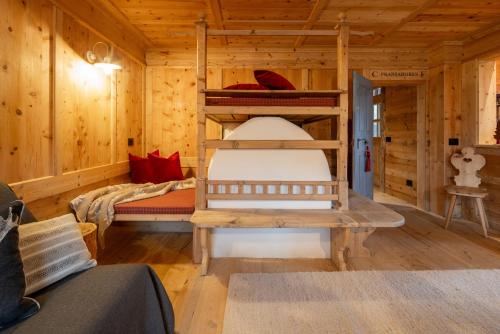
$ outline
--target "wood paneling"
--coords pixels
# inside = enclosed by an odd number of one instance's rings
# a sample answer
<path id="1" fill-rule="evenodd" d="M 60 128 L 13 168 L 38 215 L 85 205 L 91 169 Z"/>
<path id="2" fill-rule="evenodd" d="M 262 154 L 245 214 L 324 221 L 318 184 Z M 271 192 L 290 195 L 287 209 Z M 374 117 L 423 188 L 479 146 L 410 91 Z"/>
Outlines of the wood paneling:
<path id="1" fill-rule="evenodd" d="M 143 97 L 144 73 L 144 69 L 143 65 L 139 64 L 125 56 L 119 56 L 123 69 L 116 72 L 116 152 L 116 162 L 128 160 L 128 153 L 141 155 L 143 150 L 143 107 L 144 101 Z M 128 146 L 128 138 L 132 138 L 134 142 L 132 146 Z"/>
<path id="2" fill-rule="evenodd" d="M 184 157 L 197 156 L 196 139 L 196 76 L 194 68 L 186 68 L 149 67 L 147 81 L 150 85 L 147 89 L 150 101 L 148 105 L 147 130 L 148 142 L 146 150 L 151 151 L 159 148 L 162 155 L 169 155 L 177 150 Z M 207 124 L 207 138 L 216 139 L 221 137 L 221 127 L 208 119 Z M 221 88 L 221 75 L 216 71 L 212 70 L 208 74 L 208 88 Z"/>
<path id="3" fill-rule="evenodd" d="M 47 1 L 23 1 L 7 0 L 0 2 L 1 17 L 0 22 L 0 38 L 1 42 L 0 53 L 0 122 L 3 126 L 0 132 L 0 159 L 2 166 L 0 170 L 0 179 L 8 183 L 50 175 L 52 168 L 50 157 L 52 148 L 51 107 L 50 74 L 50 59 L 52 20 L 52 5 Z"/>
<path id="4" fill-rule="evenodd" d="M 496 1 L 448 0 L 387 0 L 365 1 L 341 0 L 332 1 L 316 0 L 295 0 L 253 1 L 231 0 L 147 1 L 109 0 L 112 4 L 157 47 L 175 48 L 180 47 L 193 47 L 195 43 L 193 23 L 201 13 L 206 15 L 210 27 L 232 29 L 333 29 L 338 22 L 338 13 L 345 12 L 353 30 L 373 32 L 367 36 L 351 36 L 351 46 L 367 46 L 428 47 L 446 40 L 463 40 L 475 31 L 484 29 L 497 21 L 500 14 L 500 7 Z M 291 36 L 263 38 L 238 36 L 226 38 L 228 46 L 293 48 L 322 47 L 335 45 L 335 37 L 315 37 L 299 38 Z M 221 47 L 220 37 L 209 39 L 209 45 Z"/>
<path id="5" fill-rule="evenodd" d="M 62 152 L 57 152 L 58 155 L 62 155 L 63 167 L 63 173 L 112 163 L 111 152 L 111 119 L 112 91 L 111 76 L 105 75 L 102 71 L 88 63 L 85 59 L 85 52 L 101 39 L 69 16 L 65 15 L 63 19 L 62 32 L 57 32 L 62 34 L 62 59 L 56 59 L 62 63 L 62 67 L 57 67 L 63 72 L 57 74 L 60 102 L 56 104 L 56 111 L 62 119 L 62 139 L 64 143 Z M 101 49 L 96 52 L 107 52 Z"/>
<path id="6" fill-rule="evenodd" d="M 0 86 L 0 118 L 5 126 L 0 135 L 0 157 L 3 166 L 0 170 L 0 179 L 11 184 L 16 192 L 43 218 L 67 211 L 67 201 L 81 192 L 106 184 L 128 180 L 127 152 L 142 153 L 143 65 L 132 59 L 127 53 L 116 50 L 115 59 L 124 67 L 120 72 L 107 76 L 85 60 L 85 53 L 98 41 L 107 41 L 47 1 L 41 0 L 22 1 L 8 0 L 0 3 L 1 21 L 1 38 L 4 45 L 0 51 L 0 80 L 6 84 Z M 134 146 L 127 147 L 127 138 L 134 138 Z"/>
<path id="7" fill-rule="evenodd" d="M 317 69 L 336 68 L 337 64 L 337 54 L 335 48 L 335 40 L 329 45 L 321 48 L 291 49 L 266 48 L 262 47 L 254 48 L 210 48 L 208 54 L 208 66 L 218 68 L 276 68 L 313 68 Z M 370 67 L 374 68 L 395 67 L 422 69 L 427 68 L 427 53 L 425 49 L 395 48 L 349 48 L 349 68 L 361 68 Z M 189 48 L 187 49 L 149 49 L 146 55 L 147 64 L 151 66 L 188 67 L 196 67 L 195 49 Z"/>
<path id="8" fill-rule="evenodd" d="M 391 137 L 391 142 L 385 142 L 385 159 L 384 163 L 385 181 L 385 192 L 416 205 L 417 195 L 417 88 L 414 86 L 401 86 L 399 87 L 385 87 L 385 104 L 383 116 L 384 120 L 384 137 Z M 408 179 L 413 183 L 410 187 L 406 183 Z"/>

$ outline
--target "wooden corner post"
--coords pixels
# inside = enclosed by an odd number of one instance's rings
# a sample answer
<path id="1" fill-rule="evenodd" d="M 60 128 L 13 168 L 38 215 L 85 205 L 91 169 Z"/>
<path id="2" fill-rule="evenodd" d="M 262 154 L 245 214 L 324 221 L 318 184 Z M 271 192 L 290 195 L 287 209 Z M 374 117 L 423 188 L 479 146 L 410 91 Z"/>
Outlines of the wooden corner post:
<path id="1" fill-rule="evenodd" d="M 205 166 L 206 148 L 206 125 L 205 102 L 205 95 L 207 71 L 207 24 L 203 16 L 196 23 L 197 47 L 197 84 L 196 88 L 197 94 L 197 145 L 198 163 L 196 189 L 196 196 L 195 209 L 200 210 L 207 209 L 206 192 L 206 170 Z M 193 263 L 200 263 L 202 259 L 202 255 L 200 239 L 201 234 L 199 228 L 193 226 Z"/>
<path id="2" fill-rule="evenodd" d="M 340 210 L 348 210 L 348 190 L 347 169 L 348 147 L 348 73 L 348 59 L 349 27 L 344 13 L 340 13 L 339 18 L 337 44 L 337 89 L 341 90 L 339 103 L 340 113 L 337 124 L 338 134 L 338 139 L 340 142 L 340 147 L 337 153 L 337 177 L 339 184 L 339 196 Z"/>

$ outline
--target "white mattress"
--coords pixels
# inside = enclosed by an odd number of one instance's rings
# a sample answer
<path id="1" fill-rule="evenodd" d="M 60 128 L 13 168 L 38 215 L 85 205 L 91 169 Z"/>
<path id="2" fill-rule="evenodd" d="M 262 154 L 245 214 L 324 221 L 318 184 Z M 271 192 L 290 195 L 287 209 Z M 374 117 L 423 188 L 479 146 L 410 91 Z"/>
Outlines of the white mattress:
<path id="1" fill-rule="evenodd" d="M 242 150 L 232 150 L 227 149 L 216 151 L 211 160 L 208 172 L 208 180 L 249 180 L 304 181 L 331 181 L 331 176 L 326 156 L 322 150 L 266 150 L 262 149 Z M 301 128 L 279 117 L 258 117 L 245 122 L 224 139 L 231 140 L 263 140 L 267 139 L 282 140 L 314 140 L 311 136 Z M 232 201 L 212 200 L 207 203 L 210 208 L 257 208 L 320 209 L 331 208 L 331 201 Z"/>
<path id="2" fill-rule="evenodd" d="M 209 165 L 208 180 L 275 180 L 298 181 L 331 181 L 331 176 L 326 156 L 322 150 L 230 150 L 216 150 Z M 329 257 L 329 231 L 325 229 L 216 229 L 212 235 L 212 257 L 303 258 L 318 258 Z M 283 140 L 314 140 L 311 136 L 301 128 L 279 117 L 256 117 L 242 124 L 226 137 L 227 140 L 264 140 L 268 139 Z M 289 209 L 326 209 L 331 208 L 331 201 L 251 201 L 233 200 L 229 201 L 211 200 L 207 202 L 209 208 L 266 208 Z"/>

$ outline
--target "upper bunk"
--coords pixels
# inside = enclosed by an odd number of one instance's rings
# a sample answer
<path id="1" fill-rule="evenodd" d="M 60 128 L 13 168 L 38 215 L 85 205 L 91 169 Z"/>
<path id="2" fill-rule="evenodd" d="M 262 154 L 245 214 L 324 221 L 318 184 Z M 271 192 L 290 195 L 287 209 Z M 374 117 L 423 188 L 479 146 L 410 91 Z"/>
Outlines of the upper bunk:
<path id="1" fill-rule="evenodd" d="M 340 108 L 338 104 L 340 94 L 348 92 L 341 90 L 242 90 L 220 89 L 203 89 L 205 97 L 205 105 L 204 109 L 207 117 L 219 123 L 241 123 L 256 115 L 263 116 L 280 116 L 294 123 L 304 124 L 318 121 L 340 115 Z"/>

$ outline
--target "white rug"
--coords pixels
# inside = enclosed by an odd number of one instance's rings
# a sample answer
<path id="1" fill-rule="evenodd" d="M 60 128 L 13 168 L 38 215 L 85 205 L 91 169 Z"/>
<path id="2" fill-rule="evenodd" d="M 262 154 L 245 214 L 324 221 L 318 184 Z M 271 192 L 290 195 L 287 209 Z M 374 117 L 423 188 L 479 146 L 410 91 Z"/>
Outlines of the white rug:
<path id="1" fill-rule="evenodd" d="M 276 274 L 237 274 L 231 275 L 225 313 L 223 334 L 268 334 L 352 333 L 500 333 L 500 270 L 457 270 L 455 271 L 420 271 L 412 272 L 382 271 L 348 272 L 286 273 Z"/>

